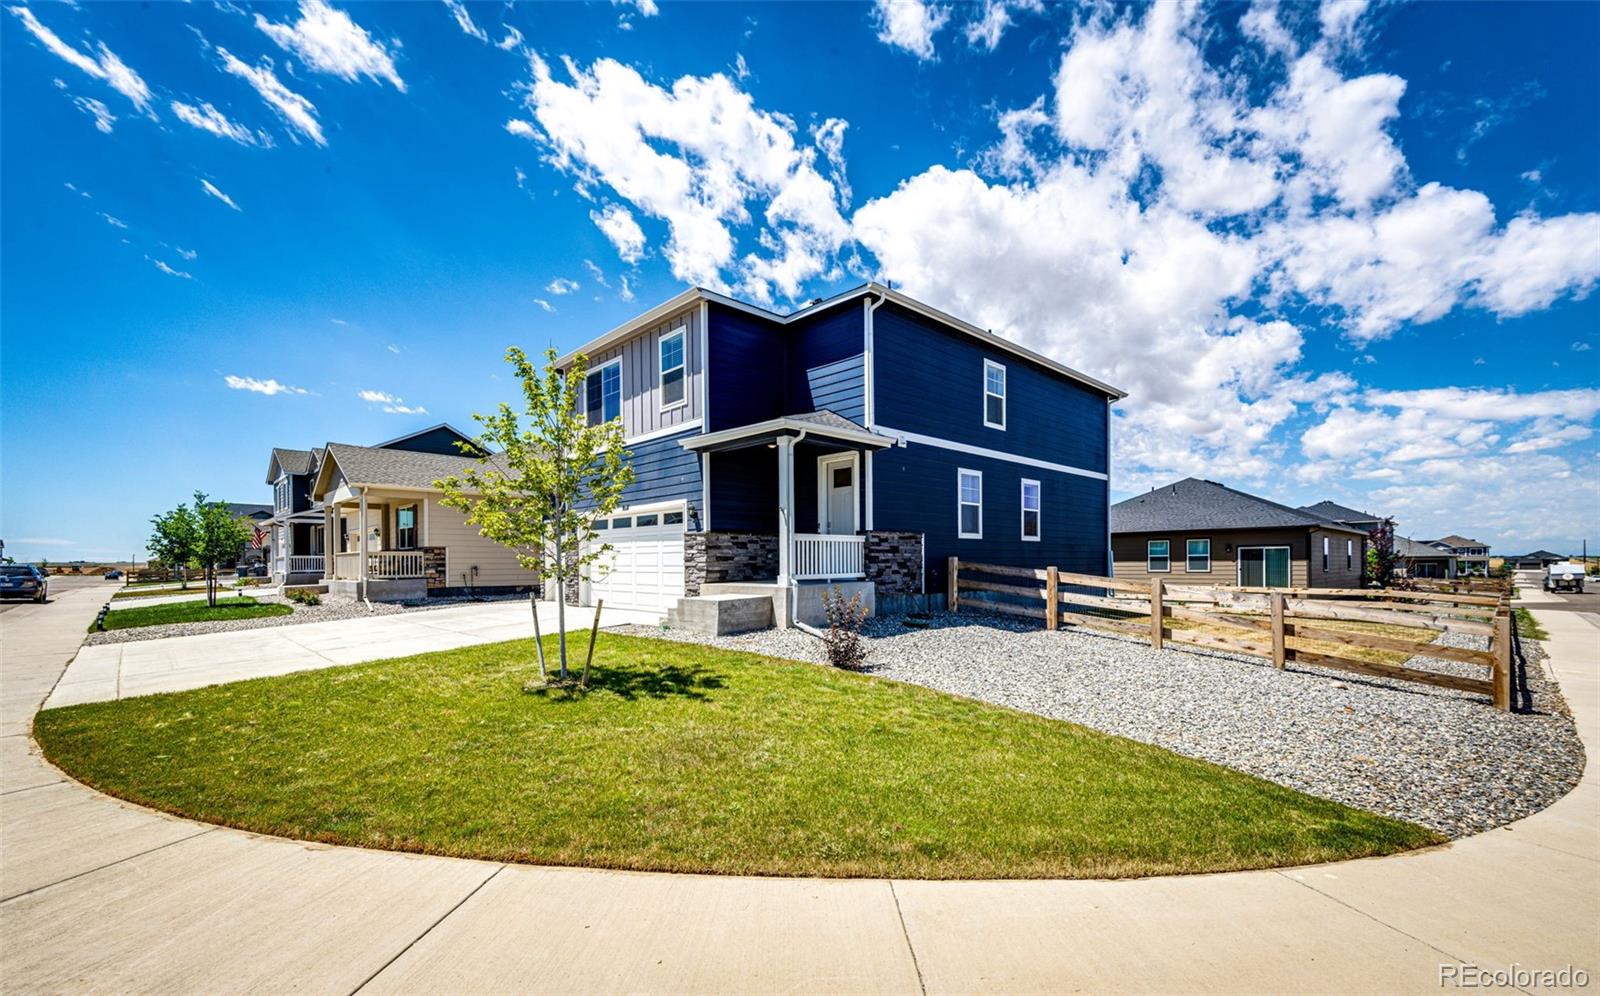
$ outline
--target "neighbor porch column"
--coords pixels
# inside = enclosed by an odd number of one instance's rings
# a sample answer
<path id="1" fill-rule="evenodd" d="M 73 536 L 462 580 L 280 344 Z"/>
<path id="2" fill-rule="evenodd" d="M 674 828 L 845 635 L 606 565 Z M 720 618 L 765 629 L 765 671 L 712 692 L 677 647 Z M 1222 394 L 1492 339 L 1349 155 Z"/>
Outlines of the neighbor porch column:
<path id="1" fill-rule="evenodd" d="M 777 441 L 779 508 L 778 565 L 778 585 L 787 586 L 792 583 L 793 564 L 794 474 L 794 441 L 792 437 L 779 437 Z"/>
<path id="2" fill-rule="evenodd" d="M 323 580 L 331 579 L 335 576 L 334 565 L 336 561 L 337 545 L 338 506 L 331 504 L 327 504 L 324 511 L 324 523 L 325 527 L 323 549 L 324 564 L 323 569 Z"/>
<path id="3" fill-rule="evenodd" d="M 368 531 L 368 502 L 366 489 L 362 488 L 359 493 L 359 506 L 358 515 L 359 537 L 358 543 L 359 561 L 358 565 L 359 597 L 365 601 L 367 597 L 368 565 L 367 537 Z"/>

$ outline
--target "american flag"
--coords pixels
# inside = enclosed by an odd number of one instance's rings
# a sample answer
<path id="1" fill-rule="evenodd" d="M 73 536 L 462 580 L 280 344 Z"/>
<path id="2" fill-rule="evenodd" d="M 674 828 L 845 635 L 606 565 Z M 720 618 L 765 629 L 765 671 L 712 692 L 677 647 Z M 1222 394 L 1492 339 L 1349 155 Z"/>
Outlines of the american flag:
<path id="1" fill-rule="evenodd" d="M 267 532 L 258 527 L 254 527 L 250 543 L 251 548 L 256 549 L 261 549 L 264 545 L 268 536 Z"/>

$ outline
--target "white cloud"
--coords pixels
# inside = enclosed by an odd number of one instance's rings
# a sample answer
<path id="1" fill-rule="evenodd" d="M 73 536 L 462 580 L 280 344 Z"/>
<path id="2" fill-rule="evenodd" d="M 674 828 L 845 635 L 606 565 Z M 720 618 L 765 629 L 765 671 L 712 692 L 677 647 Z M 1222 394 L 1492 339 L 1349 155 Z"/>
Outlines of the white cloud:
<path id="1" fill-rule="evenodd" d="M 118 218 L 106 212 L 100 212 L 101 217 L 111 226 L 121 229 L 128 229 L 127 224 Z"/>
<path id="2" fill-rule="evenodd" d="M 231 375 L 224 376 L 224 381 L 230 389 L 247 391 L 270 396 L 280 394 L 306 395 L 311 392 L 303 388 L 283 384 L 274 379 L 261 379 L 254 377 Z"/>
<path id="3" fill-rule="evenodd" d="M 193 127 L 233 141 L 239 144 L 251 146 L 262 144 L 262 140 L 248 128 L 231 120 L 209 102 L 202 102 L 199 107 L 174 100 L 170 106 L 175 116 Z"/>
<path id="4" fill-rule="evenodd" d="M 590 213 L 590 218 L 616 249 L 621 260 L 630 264 L 637 263 L 643 256 L 647 239 L 631 213 L 621 205 L 611 204 L 599 211 Z"/>
<path id="5" fill-rule="evenodd" d="M 154 117 L 150 108 L 151 92 L 144 80 L 103 43 L 96 45 L 97 55 L 92 56 L 67 43 L 37 19 L 30 8 L 21 5 L 8 7 L 10 11 L 21 20 L 25 28 L 53 54 L 90 76 L 107 84 L 127 98 L 140 111 Z"/>
<path id="6" fill-rule="evenodd" d="M 635 295 L 628 277 L 625 275 L 619 278 L 618 296 L 621 300 L 630 302 L 635 300 Z"/>
<path id="7" fill-rule="evenodd" d="M 164 261 L 149 257 L 145 257 L 161 272 L 171 276 L 187 280 L 193 278 L 191 273 L 176 269 L 168 264 Z"/>
<path id="8" fill-rule="evenodd" d="M 224 49 L 218 48 L 218 54 L 222 58 L 224 71 L 241 78 L 251 85 L 262 99 L 279 114 L 288 125 L 321 147 L 327 144 L 317 114 L 317 110 L 310 100 L 286 87 L 276 76 L 270 60 L 264 58 L 260 66 L 253 67 L 243 62 Z"/>
<path id="9" fill-rule="evenodd" d="M 915 0 L 875 0 L 874 17 L 880 42 L 916 55 L 919 60 L 928 61 L 935 57 L 933 37 L 950 19 L 950 8 Z"/>
<path id="10" fill-rule="evenodd" d="M 1043 8 L 1042 0 L 985 0 L 981 8 L 981 14 L 967 24 L 965 32 L 968 43 L 992 52 L 999 44 L 1007 28 L 1013 23 L 1012 11 L 1042 12 Z"/>
<path id="11" fill-rule="evenodd" d="M 466 6 L 459 0 L 442 0 L 463 33 L 487 44 L 488 34 L 474 22 Z"/>
<path id="12" fill-rule="evenodd" d="M 592 260 L 586 259 L 583 262 L 584 267 L 590 274 L 595 283 L 602 287 L 609 287 L 604 271 L 596 264 Z"/>
<path id="13" fill-rule="evenodd" d="M 551 313 L 556 310 L 552 304 L 547 300 L 542 298 L 534 298 L 533 303 L 547 313 Z"/>
<path id="14" fill-rule="evenodd" d="M 496 46 L 499 50 L 508 51 L 514 49 L 521 45 L 524 39 L 523 35 L 515 26 L 503 25 L 506 34 Z"/>
<path id="15" fill-rule="evenodd" d="M 592 197 L 594 187 L 604 183 L 636 209 L 666 222 L 670 234 L 663 252 L 674 274 L 682 280 L 718 289 L 728 287 L 727 272 L 741 292 L 764 302 L 776 293 L 790 299 L 800 294 L 803 282 L 827 270 L 832 256 L 848 238 L 849 229 L 837 206 L 837 189 L 816 170 L 817 148 L 796 146 L 792 119 L 761 111 L 727 76 L 681 77 L 668 89 L 646 81 L 635 69 L 601 58 L 586 72 L 568 59 L 565 66 L 571 83 L 555 80 L 543 60 L 535 57 L 526 97 L 553 166 L 576 175 L 580 191 Z M 751 201 L 766 201 L 759 241 L 764 252 L 737 257 L 733 228 L 752 225 Z M 608 208 L 602 228 L 627 259 L 638 226 Z"/>
<path id="16" fill-rule="evenodd" d="M 185 249 L 180 247 L 174 247 L 180 257 L 188 261 L 192 261 L 196 259 L 198 255 L 197 251 Z"/>
<path id="17" fill-rule="evenodd" d="M 368 389 L 358 391 L 357 395 L 361 400 L 381 406 L 383 412 L 394 414 L 428 414 L 426 407 L 405 405 L 403 398 L 386 392 Z"/>
<path id="18" fill-rule="evenodd" d="M 505 130 L 512 135 L 532 139 L 536 138 L 538 134 L 537 129 L 530 122 L 520 119 L 509 119 L 504 126 Z"/>
<path id="19" fill-rule="evenodd" d="M 612 0 L 613 5 L 632 6 L 644 17 L 656 16 L 659 12 L 659 8 L 655 0 Z"/>
<path id="20" fill-rule="evenodd" d="M 1591 350 L 1592 348 L 1588 342 L 1576 341 L 1571 344 L 1572 351 L 1577 352 L 1586 352 Z"/>
<path id="21" fill-rule="evenodd" d="M 113 132 L 113 124 L 116 118 L 105 104 L 97 99 L 81 97 L 74 97 L 73 102 L 80 110 L 94 118 L 95 127 L 102 133 L 109 134 Z"/>
<path id="22" fill-rule="evenodd" d="M 545 289 L 550 294 L 558 296 L 569 294 L 579 289 L 580 285 L 576 281 L 562 277 L 552 280 Z"/>
<path id="23" fill-rule="evenodd" d="M 310 68 L 354 83 L 363 76 L 376 82 L 386 80 L 401 92 L 406 92 L 406 85 L 397 72 L 391 55 L 384 45 L 376 41 L 346 13 L 320 0 L 300 0 L 298 20 L 290 24 L 274 23 L 259 14 L 255 15 L 255 26 L 284 49 L 296 55 Z"/>
<path id="24" fill-rule="evenodd" d="M 235 211 L 242 211 L 238 204 L 228 195 L 215 186 L 211 181 L 201 178 L 201 185 L 206 194 L 222 202 Z"/>

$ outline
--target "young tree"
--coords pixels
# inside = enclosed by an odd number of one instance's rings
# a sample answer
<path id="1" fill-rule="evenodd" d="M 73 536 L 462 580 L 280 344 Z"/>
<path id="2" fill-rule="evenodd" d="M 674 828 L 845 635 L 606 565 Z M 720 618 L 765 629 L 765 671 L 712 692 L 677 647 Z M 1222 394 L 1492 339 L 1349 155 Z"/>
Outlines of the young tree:
<path id="1" fill-rule="evenodd" d="M 1364 581 L 1368 584 L 1375 584 L 1379 587 L 1392 587 L 1399 558 L 1394 549 L 1394 529 L 1392 520 L 1385 519 L 1368 533 L 1369 543 L 1366 557 Z"/>
<path id="2" fill-rule="evenodd" d="M 146 545 L 152 559 L 157 559 L 179 571 L 182 588 L 187 589 L 187 565 L 195 559 L 198 540 L 198 524 L 195 516 L 186 505 L 181 504 L 174 509 L 151 519 L 153 531 Z"/>
<path id="3" fill-rule="evenodd" d="M 196 543 L 195 556 L 205 569 L 208 605 L 215 607 L 217 594 L 217 568 L 220 563 L 236 559 L 242 545 L 249 540 L 249 528 L 242 519 L 233 514 L 224 502 L 208 502 L 206 494 L 197 491 L 194 496 L 194 516 L 196 527 Z"/>
<path id="4" fill-rule="evenodd" d="M 443 504 L 466 512 L 466 518 L 488 538 L 515 551 L 520 566 L 556 582 L 560 680 L 569 678 L 564 606 L 566 582 L 609 551 L 609 545 L 595 545 L 594 521 L 616 510 L 625 488 L 634 481 L 620 419 L 590 426 L 583 406 L 587 359 L 580 354 L 564 374 L 556 365 L 557 351 L 547 350 L 543 370 L 534 367 L 521 349 L 512 346 L 505 355 L 522 384 L 522 411 L 502 402 L 492 415 L 474 414 L 483 429 L 474 447 L 462 446 L 463 451 L 479 457 L 479 464 L 435 483 L 444 491 Z"/>

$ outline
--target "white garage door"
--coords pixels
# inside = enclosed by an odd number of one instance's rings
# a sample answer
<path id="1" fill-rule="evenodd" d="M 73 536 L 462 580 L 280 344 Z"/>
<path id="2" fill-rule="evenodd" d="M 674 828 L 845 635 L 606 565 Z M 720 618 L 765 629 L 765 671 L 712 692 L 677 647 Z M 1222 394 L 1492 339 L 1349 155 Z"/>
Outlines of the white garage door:
<path id="1" fill-rule="evenodd" d="M 608 607 L 627 608 L 663 613 L 684 595 L 684 510 L 679 508 L 644 512 L 621 511 L 610 517 L 604 529 L 600 529 L 598 541 L 610 544 L 613 549 L 595 565 L 590 586 L 591 601 L 603 599 Z"/>

